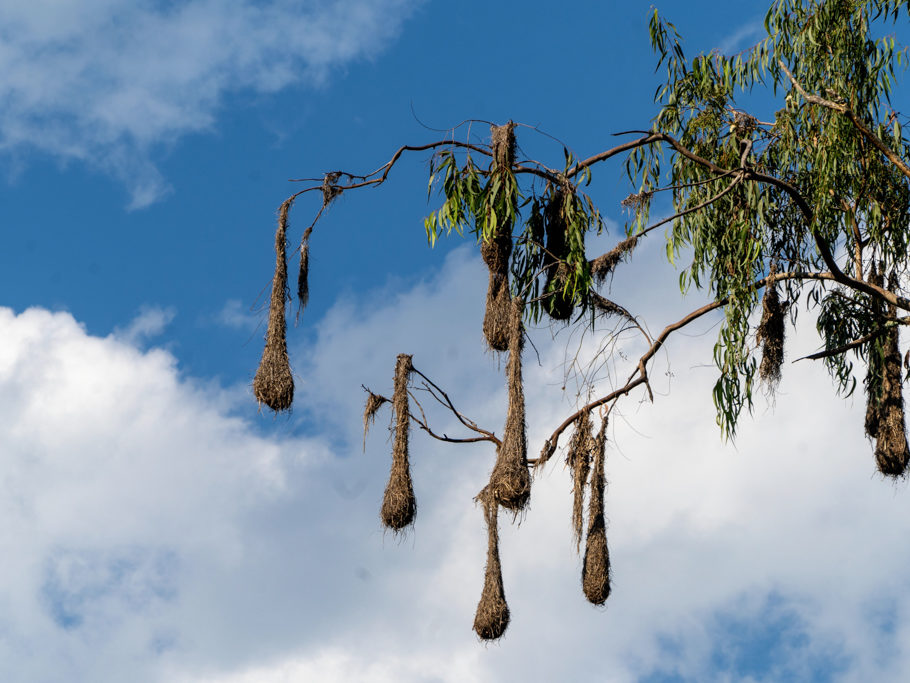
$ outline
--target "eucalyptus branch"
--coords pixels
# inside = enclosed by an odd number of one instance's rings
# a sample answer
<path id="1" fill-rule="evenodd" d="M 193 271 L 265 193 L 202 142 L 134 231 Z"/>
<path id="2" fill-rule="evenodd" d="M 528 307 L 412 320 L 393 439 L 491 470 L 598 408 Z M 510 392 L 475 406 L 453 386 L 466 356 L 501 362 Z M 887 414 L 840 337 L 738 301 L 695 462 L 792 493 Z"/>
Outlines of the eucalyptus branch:
<path id="1" fill-rule="evenodd" d="M 779 65 L 788 77 L 793 86 L 808 103 L 827 108 L 839 112 L 848 118 L 865 138 L 866 138 L 907 177 L 910 178 L 910 167 L 871 130 L 867 127 L 857 114 L 844 102 L 835 102 L 807 92 L 795 78 L 782 60 L 778 60 Z"/>
<path id="2" fill-rule="evenodd" d="M 725 298 L 709 303 L 691 312 L 679 320 L 666 326 L 643 355 L 639 359 L 635 369 L 628 379 L 625 385 L 587 404 L 565 419 L 554 431 L 547 440 L 548 447 L 544 450 L 539 458 L 527 461 L 536 468 L 544 465 L 552 456 L 562 433 L 584 413 L 617 400 L 639 386 L 648 382 L 647 365 L 657 353 L 672 333 L 686 326 L 705 315 L 729 303 L 729 298 Z M 833 280 L 837 279 L 829 272 L 804 272 L 799 271 L 776 273 L 753 282 L 748 289 L 758 289 L 772 283 L 784 280 L 803 280 L 807 279 L 824 280 Z"/>

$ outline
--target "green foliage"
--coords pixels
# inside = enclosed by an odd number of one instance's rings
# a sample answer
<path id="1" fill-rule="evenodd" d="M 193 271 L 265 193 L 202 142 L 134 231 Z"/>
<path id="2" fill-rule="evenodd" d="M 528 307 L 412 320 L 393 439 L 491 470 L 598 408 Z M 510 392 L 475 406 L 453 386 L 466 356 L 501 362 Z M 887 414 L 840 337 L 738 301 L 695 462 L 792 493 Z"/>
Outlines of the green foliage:
<path id="1" fill-rule="evenodd" d="M 676 262 L 683 254 L 690 260 L 679 278 L 683 290 L 693 285 L 727 302 L 714 356 L 721 374 L 713 393 L 722 433 L 732 437 L 742 408 L 750 408 L 755 364 L 750 352 L 751 332 L 747 320 L 757 301 L 755 282 L 768 274 L 771 263 L 790 273 L 826 270 L 820 245 L 846 258 L 845 271 L 851 274 L 874 258 L 882 261 L 887 272 L 903 275 L 907 263 L 910 195 L 906 179 L 844 112 L 809 100 L 813 95 L 846 108 L 900 157 L 907 158 L 910 146 L 889 103 L 898 65 L 907 64 L 906 48 L 898 48 L 892 36 L 874 37 L 890 23 L 910 16 L 907 0 L 776 0 L 765 17 L 766 37 L 748 50 L 729 56 L 714 52 L 687 60 L 674 27 L 655 12 L 649 26 L 652 45 L 666 71 L 666 83 L 655 93 L 660 108 L 651 130 L 671 135 L 700 159 L 674 152 L 666 174 L 660 175 L 661 152 L 655 145 L 635 149 L 626 167 L 631 181 L 643 187 L 672 186 L 674 212 L 681 213 L 668 232 L 667 257 Z M 809 285 L 819 316 L 818 325 L 827 349 L 835 349 L 881 326 L 869 316 L 869 296 L 844 287 L 795 278 L 786 283 L 791 302 Z M 745 94 L 779 99 L 781 106 L 769 123 L 740 109 L 735 97 Z M 840 392 L 853 391 L 852 365 L 845 352 L 824 359 Z"/>

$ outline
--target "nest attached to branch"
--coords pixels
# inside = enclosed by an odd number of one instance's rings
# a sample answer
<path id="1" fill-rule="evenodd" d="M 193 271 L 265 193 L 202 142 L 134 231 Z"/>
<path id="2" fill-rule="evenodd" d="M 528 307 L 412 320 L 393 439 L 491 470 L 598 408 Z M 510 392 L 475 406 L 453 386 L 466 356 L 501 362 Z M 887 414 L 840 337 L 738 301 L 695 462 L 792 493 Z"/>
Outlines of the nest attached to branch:
<path id="1" fill-rule="evenodd" d="M 398 533 L 413 522 L 416 515 L 416 503 L 409 465 L 408 442 L 410 417 L 408 394 L 408 383 L 412 366 L 412 355 L 400 354 L 397 358 L 394 381 L 394 388 L 392 401 L 393 413 L 394 435 L 390 478 L 385 491 L 380 515 L 383 525 Z M 372 400 L 372 394 L 367 405 L 368 409 Z"/>
<path id="2" fill-rule="evenodd" d="M 489 271 L 489 280 L 483 325 L 484 336 L 490 348 L 495 351 L 507 351 L 509 342 L 508 329 L 511 299 L 509 293 L 509 260 L 513 249 L 510 220 L 502 218 L 490 238 L 481 242 L 481 255 Z M 514 123 L 510 121 L 502 126 L 491 125 L 493 162 L 491 172 L 500 173 L 510 170 L 514 162 L 515 148 Z"/>
<path id="3" fill-rule="evenodd" d="M 638 236 L 631 236 L 621 241 L 612 249 L 608 252 L 592 260 L 590 265 L 592 277 L 598 284 L 602 284 L 605 279 L 613 272 L 615 268 L 625 255 L 631 253 L 638 243 Z"/>
<path id="4" fill-rule="evenodd" d="M 584 520 L 584 493 L 588 480 L 594 443 L 590 418 L 590 412 L 586 411 L 576 419 L 574 432 L 569 445 L 566 462 L 572 472 L 573 486 L 573 501 L 572 524 L 577 551 L 579 550 L 583 534 Z"/>
<path id="5" fill-rule="evenodd" d="M 287 348 L 285 307 L 288 296 L 288 274 L 287 270 L 286 241 L 288 225 L 288 214 L 292 201 L 288 200 L 281 205 L 275 239 L 276 263 L 271 292 L 268 323 L 263 354 L 253 382 L 254 395 L 259 402 L 276 411 L 288 410 L 292 406 L 294 391 L 294 381 L 290 366 Z"/>
<path id="6" fill-rule="evenodd" d="M 779 384 L 781 377 L 781 370 L 784 359 L 785 317 L 785 311 L 780 299 L 776 284 L 772 283 L 766 286 L 762 302 L 762 316 L 756 334 L 756 342 L 762 346 L 762 358 L 759 368 L 759 376 L 766 386 L 773 390 Z M 772 265 L 771 274 L 775 274 L 776 270 Z"/>
<path id="7" fill-rule="evenodd" d="M 880 356 L 875 343 L 870 344 L 868 370 L 866 381 L 867 405 L 865 420 L 865 430 L 868 436 L 876 440 L 875 457 L 878 470 L 884 475 L 897 478 L 904 475 L 910 462 L 910 449 L 907 442 L 904 401 L 902 393 L 902 367 L 899 346 L 899 326 L 890 326 L 884 333 Z M 882 287 L 883 275 L 873 264 L 869 277 L 870 282 Z M 894 319 L 897 313 L 895 305 L 888 305 L 888 318 Z M 896 289 L 897 281 L 893 274 L 889 286 L 892 291 Z M 880 315 L 880 324 L 885 325 L 885 315 Z"/>
<path id="8" fill-rule="evenodd" d="M 515 159 L 516 141 L 514 132 L 515 126 L 514 122 L 510 120 L 505 124 L 501 126 L 491 125 L 491 143 L 494 167 L 505 168 L 511 169 Z"/>
<path id="9" fill-rule="evenodd" d="M 508 389 L 508 408 L 503 439 L 497 454 L 497 460 L 490 477 L 489 490 L 494 501 L 505 508 L 517 513 L 526 507 L 530 497 L 531 481 L 528 467 L 524 394 L 523 389 L 521 356 L 523 348 L 524 334 L 522 322 L 523 302 L 517 297 L 512 300 L 509 330 L 509 358 L 506 370 Z"/>
<path id="10" fill-rule="evenodd" d="M 565 290 L 569 272 L 565 259 L 568 255 L 567 228 L 564 211 L 565 190 L 561 188 L 553 193 L 544 211 L 546 220 L 546 249 L 543 266 L 546 275 L 545 290 L 549 295 L 545 300 L 545 310 L 552 319 L 564 321 L 570 319 L 574 311 L 573 295 Z"/>
<path id="11" fill-rule="evenodd" d="M 483 591 L 476 611 L 473 629 L 481 639 L 489 641 L 502 637 L 508 626 L 510 619 L 509 608 L 505 598 L 498 544 L 498 506 L 487 486 L 476 498 L 483 505 L 488 534 L 488 544 Z"/>
<path id="12" fill-rule="evenodd" d="M 590 603 L 597 605 L 603 605 L 610 594 L 610 561 L 607 543 L 604 507 L 605 475 L 605 451 L 607 419 L 605 418 L 597 435 L 593 442 L 593 469 L 591 474 L 587 537 L 582 570 L 582 585 L 584 594 Z"/>

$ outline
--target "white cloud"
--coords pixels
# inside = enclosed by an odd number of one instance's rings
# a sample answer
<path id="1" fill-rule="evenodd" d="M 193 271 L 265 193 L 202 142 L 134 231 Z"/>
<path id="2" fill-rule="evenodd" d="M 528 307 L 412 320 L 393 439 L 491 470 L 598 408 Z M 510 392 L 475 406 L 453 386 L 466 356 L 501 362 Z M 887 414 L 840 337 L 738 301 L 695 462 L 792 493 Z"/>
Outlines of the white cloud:
<path id="1" fill-rule="evenodd" d="M 152 163 L 150 155 L 156 145 L 167 144 L 188 133 L 209 130 L 213 126 L 220 102 L 227 93 L 246 90 L 256 93 L 274 92 L 294 83 L 322 83 L 331 70 L 358 58 L 372 56 L 394 37 L 417 0 L 333 0 L 326 2 L 291 0 L 192 0 L 180 3 L 119 0 L 87 0 L 77 3 L 54 0 L 10 2 L 0 4 L 0 67 L 5 75 L 0 90 L 0 149 L 13 153 L 34 149 L 64 160 L 80 160 L 111 173 L 129 187 L 134 208 L 148 205 L 167 191 L 167 183 Z"/>
<path id="2" fill-rule="evenodd" d="M 120 338 L 91 338 L 66 314 L 0 309 L 0 442 L 5 464 L 0 473 L 0 549 L 0 676 L 6 681 L 158 681 L 199 682 L 584 680 L 602 672 L 605 680 L 634 681 L 660 669 L 689 680 L 804 679 L 813 667 L 837 665 L 842 680 L 905 680 L 910 611 L 906 573 L 910 519 L 907 490 L 874 477 L 871 450 L 862 436 L 862 406 L 833 398 L 825 374 L 805 362 L 788 368 L 775 409 L 744 421 L 737 448 L 722 446 L 711 416 L 712 369 L 697 367 L 710 353 L 712 337 L 674 337 L 667 347 L 674 375 L 669 393 L 652 405 L 629 400 L 612 426 L 607 495 L 615 589 L 606 610 L 592 609 L 582 598 L 569 531 L 569 480 L 558 459 L 537 479 L 530 512 L 520 526 L 502 526 L 502 557 L 513 622 L 502 643 L 484 648 L 469 630 L 481 586 L 485 544 L 481 513 L 470 500 L 487 478 L 494 456 L 486 445 L 456 447 L 413 436 L 412 456 L 419 509 L 416 528 L 403 542 L 380 532 L 377 516 L 389 460 L 383 413 L 361 454 L 359 383 L 388 392 L 396 353 L 413 352 L 415 365 L 442 384 L 463 411 L 499 431 L 504 415 L 504 386 L 497 360 L 481 351 L 480 322 L 486 277 L 481 262 L 458 249 L 437 276 L 400 291 L 373 292 L 360 301 L 340 301 L 319 325 L 313 346 L 293 349 L 300 394 L 296 416 L 273 422 L 281 437 L 266 438 L 229 413 L 229 400 L 176 373 L 174 358 L 161 350 L 140 351 Z M 562 346 L 537 337 L 541 367 L 529 347 L 526 362 L 531 444 L 538 445 L 569 406 L 559 397 Z M 303 414 L 322 432 L 307 438 L 291 436 Z M 635 297 L 617 275 L 615 296 L 630 305 Z M 653 311 L 662 322 L 673 318 L 666 300 Z M 814 341 L 798 335 L 793 344 L 804 348 Z M 765 667 L 748 664 L 756 650 Z M 634 259 L 659 259 L 645 250 Z"/>
<path id="3" fill-rule="evenodd" d="M 173 320 L 177 311 L 172 307 L 163 308 L 156 306 L 143 306 L 125 329 L 116 329 L 113 335 L 130 345 L 138 345 L 144 341 L 162 334 L 167 327 Z"/>

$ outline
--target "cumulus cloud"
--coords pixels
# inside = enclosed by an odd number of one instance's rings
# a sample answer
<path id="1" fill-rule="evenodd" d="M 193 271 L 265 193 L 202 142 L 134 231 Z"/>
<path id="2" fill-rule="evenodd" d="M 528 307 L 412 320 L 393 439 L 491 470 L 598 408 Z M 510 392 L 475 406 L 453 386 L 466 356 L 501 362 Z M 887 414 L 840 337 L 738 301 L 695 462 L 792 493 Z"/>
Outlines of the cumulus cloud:
<path id="1" fill-rule="evenodd" d="M 134 207 L 146 206 L 167 191 L 167 183 L 150 159 L 154 146 L 169 143 L 188 133 L 211 129 L 221 101 L 227 93 L 247 90 L 258 93 L 272 93 L 294 83 L 320 83 L 338 66 L 376 53 L 393 38 L 417 0 L 333 0 L 326 2 L 295 0 L 192 0 L 182 3 L 118 0 L 87 0 L 79 3 L 38 0 L 27 3 L 3 3 L 0 7 L 0 66 L 5 74 L 0 91 L 0 148 L 9 153 L 37 150 L 64 160 L 78 160 L 107 171 L 128 185 Z"/>
<path id="2" fill-rule="evenodd" d="M 831 397 L 829 379 L 807 362 L 788 367 L 775 408 L 744 421 L 737 447 L 722 446 L 712 419 L 710 336 L 675 337 L 667 346 L 671 365 L 655 369 L 656 404 L 631 397 L 611 425 L 607 501 L 615 589 L 604 611 L 584 602 L 570 532 L 570 483 L 558 457 L 536 481 L 531 509 L 520 525 L 502 525 L 502 558 L 513 623 L 501 644 L 483 648 L 469 630 L 482 582 L 485 541 L 482 514 L 471 501 L 489 474 L 494 455 L 487 445 L 450 446 L 413 434 L 412 455 L 419 509 L 415 531 L 402 540 L 381 533 L 377 515 L 390 459 L 384 412 L 361 453 L 361 383 L 388 392 L 396 353 L 413 352 L 415 365 L 441 384 L 464 412 L 497 431 L 504 420 L 505 389 L 499 360 L 482 352 L 480 330 L 486 276 L 480 260 L 456 249 L 439 274 L 408 287 L 337 302 L 305 346 L 291 342 L 300 400 L 294 416 L 263 421 L 271 437 L 231 414 L 230 401 L 176 371 L 174 357 L 160 350 L 141 351 L 121 337 L 90 337 L 67 313 L 0 311 L 0 445 L 5 463 L 0 475 L 0 542 L 6 559 L 0 572 L 0 673 L 9 681 L 177 681 L 181 683 L 276 683 L 295 680 L 431 681 L 580 680 L 597 676 L 613 680 L 780 680 L 817 674 L 846 681 L 906 679 L 910 602 L 906 574 L 910 520 L 906 488 L 874 477 L 871 449 L 862 436 L 862 406 Z M 526 357 L 529 437 L 536 448 L 573 401 L 559 398 L 566 339 L 536 333 L 540 365 L 530 346 Z M 635 300 L 618 275 L 613 294 L 625 305 Z M 652 312 L 662 324 L 674 315 L 666 301 Z M 436 414 L 443 431 L 458 432 L 450 417 Z M 796 347 L 811 348 L 811 337 L 795 336 Z M 635 259 L 659 258 L 643 250 Z"/>

